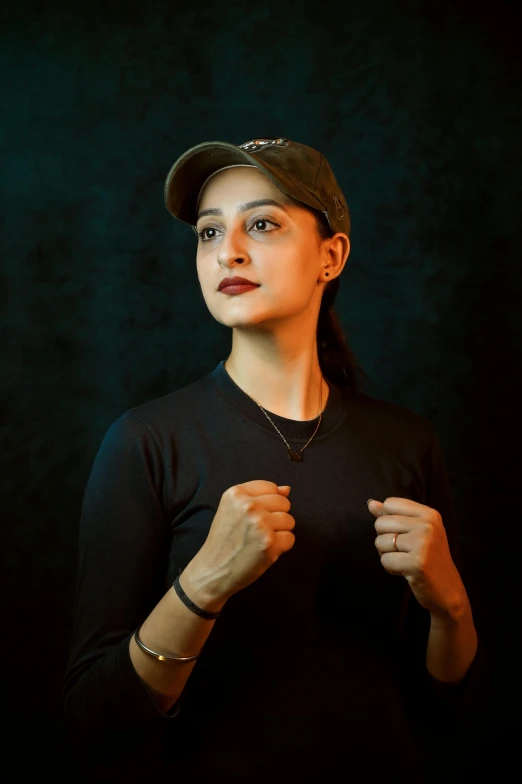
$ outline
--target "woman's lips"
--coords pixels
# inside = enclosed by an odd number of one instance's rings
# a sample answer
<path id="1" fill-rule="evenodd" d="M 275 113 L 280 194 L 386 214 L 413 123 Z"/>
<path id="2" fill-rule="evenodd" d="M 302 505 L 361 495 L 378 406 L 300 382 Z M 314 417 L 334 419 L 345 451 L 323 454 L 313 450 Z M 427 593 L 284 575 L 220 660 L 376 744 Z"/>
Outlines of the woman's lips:
<path id="1" fill-rule="evenodd" d="M 231 295 L 240 294 L 245 292 L 250 291 L 259 287 L 258 285 L 248 284 L 235 284 L 233 285 L 227 286 L 220 290 L 222 294 L 223 293 Z"/>

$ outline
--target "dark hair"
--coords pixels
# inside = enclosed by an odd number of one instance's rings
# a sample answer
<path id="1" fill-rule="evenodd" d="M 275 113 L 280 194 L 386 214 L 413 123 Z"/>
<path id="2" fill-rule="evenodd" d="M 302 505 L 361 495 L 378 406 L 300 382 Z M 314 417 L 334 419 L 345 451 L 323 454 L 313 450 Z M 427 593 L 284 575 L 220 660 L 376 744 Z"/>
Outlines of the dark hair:
<path id="1" fill-rule="evenodd" d="M 319 364 L 324 375 L 331 383 L 347 387 L 355 391 L 363 391 L 365 381 L 370 379 L 357 361 L 354 353 L 350 347 L 334 307 L 334 302 L 340 286 L 340 275 L 325 285 L 322 297 L 317 326 L 317 344 Z M 325 216 L 317 210 L 311 209 L 316 219 L 318 233 L 321 239 L 326 239 L 334 235 Z"/>

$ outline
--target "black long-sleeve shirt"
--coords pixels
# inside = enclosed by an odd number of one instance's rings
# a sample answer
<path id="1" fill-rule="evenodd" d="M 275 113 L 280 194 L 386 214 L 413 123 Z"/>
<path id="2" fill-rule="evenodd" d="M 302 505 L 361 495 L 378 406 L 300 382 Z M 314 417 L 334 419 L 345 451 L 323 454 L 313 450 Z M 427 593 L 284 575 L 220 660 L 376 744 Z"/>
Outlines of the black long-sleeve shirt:
<path id="1" fill-rule="evenodd" d="M 423 781 L 416 729 L 427 725 L 449 726 L 476 698 L 483 668 L 481 647 L 464 680 L 458 685 L 441 684 L 429 674 L 424 663 L 431 615 L 418 603 L 405 579 L 385 572 L 375 545 L 375 519 L 367 507 L 367 498 L 407 497 L 436 509 L 442 516 L 453 560 L 460 571 L 459 539 L 451 492 L 441 448 L 431 423 L 410 409 L 329 383 L 330 393 L 318 432 L 305 450 L 303 463 L 290 461 L 285 443 L 256 403 L 231 379 L 220 361 L 212 373 L 175 392 L 127 411 L 110 426 L 97 454 L 85 492 L 80 524 L 78 580 L 72 642 L 63 693 L 66 722 L 82 755 L 95 764 L 95 782 L 119 772 L 129 781 L 149 773 L 168 773 L 176 784 L 222 780 L 261 781 L 275 771 L 293 781 L 326 780 L 345 771 L 357 780 Z M 161 713 L 133 668 L 128 651 L 130 637 L 204 543 L 224 490 L 255 478 L 290 485 L 291 514 L 295 519 L 295 543 L 258 580 L 229 599 L 215 624 L 178 703 L 168 716 Z M 318 421 L 296 421 L 268 413 L 293 448 L 305 446 Z"/>

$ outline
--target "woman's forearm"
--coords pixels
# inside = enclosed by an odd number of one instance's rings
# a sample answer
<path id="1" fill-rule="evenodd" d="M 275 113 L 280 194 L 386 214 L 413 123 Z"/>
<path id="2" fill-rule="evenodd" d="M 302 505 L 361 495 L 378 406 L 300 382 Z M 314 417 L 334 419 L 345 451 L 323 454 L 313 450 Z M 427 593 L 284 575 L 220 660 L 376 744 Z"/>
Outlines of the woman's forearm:
<path id="1" fill-rule="evenodd" d="M 437 614 L 431 613 L 431 624 L 426 654 L 426 665 L 428 670 L 433 677 L 440 681 L 451 683 L 458 683 L 464 678 L 475 657 L 478 644 L 478 638 L 473 620 L 471 607 L 467 595 L 463 599 L 462 609 L 452 617 L 448 614 Z"/>
<path id="2" fill-rule="evenodd" d="M 185 606 L 172 586 L 141 625 L 140 638 L 144 645 L 156 652 L 168 656 L 191 656 L 201 651 L 216 621 L 204 619 Z M 143 651 L 132 636 L 129 649 L 131 660 L 136 671 L 153 696 L 160 710 L 167 712 L 179 698 L 198 659 L 191 662 L 165 662 L 155 658 Z M 180 583 L 190 599 L 202 609 L 214 611 L 221 610 L 224 602 L 210 596 L 205 590 L 204 583 L 195 576 L 191 579 L 190 564 L 180 577 Z"/>

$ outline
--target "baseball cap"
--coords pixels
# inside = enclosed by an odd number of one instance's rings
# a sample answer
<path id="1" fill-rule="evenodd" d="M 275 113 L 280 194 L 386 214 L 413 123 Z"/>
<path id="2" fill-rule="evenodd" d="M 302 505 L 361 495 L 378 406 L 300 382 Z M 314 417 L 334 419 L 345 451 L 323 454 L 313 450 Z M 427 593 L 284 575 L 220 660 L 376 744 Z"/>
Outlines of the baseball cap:
<path id="1" fill-rule="evenodd" d="M 324 155 L 312 147 L 284 138 L 256 138 L 238 145 L 221 141 L 205 142 L 190 148 L 177 159 L 167 175 L 164 191 L 166 207 L 173 216 L 193 226 L 197 224 L 197 208 L 201 189 L 212 175 L 224 168 L 244 165 L 257 167 L 284 193 L 324 214 L 333 232 L 343 232 L 350 236 L 351 221 L 346 201 L 329 164 Z"/>

